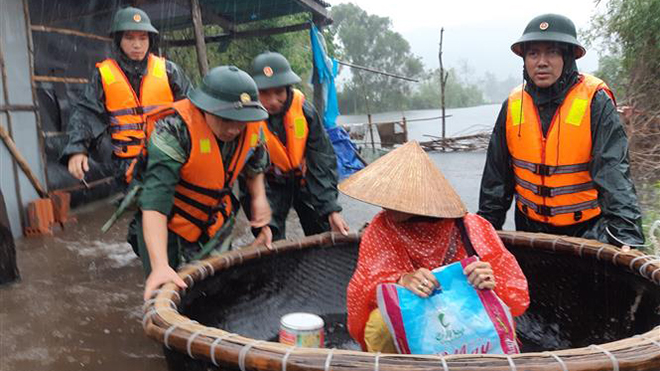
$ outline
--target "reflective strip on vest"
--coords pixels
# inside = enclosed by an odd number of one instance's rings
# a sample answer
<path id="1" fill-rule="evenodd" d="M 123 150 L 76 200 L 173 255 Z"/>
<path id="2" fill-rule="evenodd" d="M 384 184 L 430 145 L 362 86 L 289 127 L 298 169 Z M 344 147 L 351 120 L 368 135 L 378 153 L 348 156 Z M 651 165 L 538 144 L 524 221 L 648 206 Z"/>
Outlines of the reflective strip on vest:
<path id="1" fill-rule="evenodd" d="M 147 116 L 147 127 L 153 127 L 153 120 L 161 119 L 169 113 L 177 112 L 184 121 L 190 134 L 191 147 L 190 156 L 180 170 L 180 180 L 175 189 L 174 207 L 168 225 L 169 229 L 189 242 L 196 242 L 211 238 L 236 211 L 234 204 L 235 198 L 231 192 L 232 186 L 259 142 L 258 138 L 262 127 L 260 122 L 248 123 L 238 140 L 238 145 L 226 173 L 218 142 L 206 122 L 202 113 L 186 98 L 173 104 L 170 109 L 160 111 L 152 116 Z"/>
<path id="2" fill-rule="evenodd" d="M 601 211 L 598 202 L 598 193 L 589 172 L 592 146 L 591 139 L 591 102 L 595 93 L 599 90 L 603 90 L 611 96 L 611 92 L 602 81 L 590 75 L 582 74 L 576 84 L 569 89 L 562 104 L 557 110 L 544 136 L 538 112 L 532 98 L 521 86 L 513 90 L 508 99 L 508 106 L 506 126 L 506 138 L 515 178 L 515 191 L 518 208 L 532 220 L 557 226 L 568 226 L 599 216 Z"/>
<path id="3" fill-rule="evenodd" d="M 169 85 L 165 59 L 149 54 L 147 64 L 147 74 L 141 79 L 140 94 L 136 94 L 124 73 L 116 62 L 111 59 L 107 59 L 97 64 L 101 78 L 105 96 L 105 106 L 110 118 L 110 131 L 114 148 L 114 154 L 119 157 L 126 158 L 136 157 L 140 153 L 145 136 L 144 129 L 144 118 L 145 114 L 173 101 L 173 94 Z"/>
<path id="4" fill-rule="evenodd" d="M 277 135 L 273 134 L 268 128 L 266 122 L 262 122 L 265 129 L 266 144 L 273 167 L 273 172 L 277 175 L 287 174 L 293 171 L 301 171 L 304 169 L 306 144 L 309 132 L 308 123 L 304 115 L 303 108 L 303 104 L 305 100 L 303 93 L 296 89 L 292 89 L 293 96 L 290 107 L 284 116 L 283 123 L 284 129 L 286 133 L 286 148 L 282 143 Z"/>
<path id="5" fill-rule="evenodd" d="M 523 197 L 518 194 L 516 194 L 517 201 L 526 206 L 532 209 L 537 214 L 550 217 L 551 216 L 556 216 L 562 214 L 574 214 L 574 213 L 598 207 L 598 200 L 587 201 L 582 203 L 572 205 L 551 207 L 544 205 L 538 205 L 527 199 Z"/>
<path id="6" fill-rule="evenodd" d="M 581 172 L 589 170 L 589 163 L 575 164 L 571 165 L 551 166 L 543 164 L 532 163 L 514 158 L 512 158 L 512 162 L 514 166 L 521 168 L 526 169 L 534 173 L 539 175 L 543 175 L 547 176 L 557 174 L 567 174 Z"/>
<path id="7" fill-rule="evenodd" d="M 540 186 L 526 181 L 515 176 L 516 183 L 522 187 L 532 191 L 533 192 L 538 195 L 546 197 L 552 197 L 565 194 L 575 193 L 592 189 L 594 189 L 593 182 L 590 182 L 574 185 L 559 187 L 554 187 Z"/>
<path id="8" fill-rule="evenodd" d="M 147 114 L 161 107 L 160 105 L 156 106 L 138 107 L 132 108 L 122 109 L 109 112 L 110 117 L 111 116 L 135 115 L 140 115 Z"/>
<path id="9" fill-rule="evenodd" d="M 109 128 L 110 133 L 117 133 L 122 131 L 133 130 L 143 130 L 143 124 L 123 124 L 125 125 L 118 126 L 114 126 L 114 125 Z"/>

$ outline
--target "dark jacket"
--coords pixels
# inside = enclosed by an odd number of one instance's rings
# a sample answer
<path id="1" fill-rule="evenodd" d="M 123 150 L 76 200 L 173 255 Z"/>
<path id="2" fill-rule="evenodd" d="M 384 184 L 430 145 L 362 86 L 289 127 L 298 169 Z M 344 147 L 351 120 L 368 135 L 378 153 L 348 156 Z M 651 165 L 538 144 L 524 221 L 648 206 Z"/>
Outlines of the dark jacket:
<path id="1" fill-rule="evenodd" d="M 274 241 L 285 238 L 285 227 L 286 217 L 291 207 L 296 210 L 306 235 L 319 233 L 329 230 L 328 215 L 343 210 L 337 201 L 338 191 L 337 159 L 331 142 L 324 128 L 320 117 L 310 101 L 306 99 L 303 105 L 303 112 L 308 124 L 309 132 L 306 144 L 305 157 L 307 170 L 302 183 L 300 177 L 291 174 L 287 176 L 275 175 L 272 169 L 266 172 L 266 187 L 268 199 L 273 213 L 270 224 Z M 270 131 L 279 138 L 282 143 L 286 143 L 286 133 L 283 122 L 285 114 L 290 107 L 292 99 L 292 93 L 289 88 L 288 98 L 280 115 L 270 115 L 267 124 Z M 241 182 L 241 202 L 249 219 L 250 215 L 249 204 L 250 200 L 245 189 L 244 182 Z M 255 235 L 259 232 L 254 230 Z"/>
<path id="2" fill-rule="evenodd" d="M 77 153 L 88 153 L 96 145 L 108 128 L 109 118 L 105 105 L 105 95 L 99 70 L 94 68 L 94 73 L 74 106 L 72 114 L 67 126 L 68 141 L 61 154 L 60 161 L 66 165 L 70 156 Z M 115 52 L 115 59 L 129 80 L 134 91 L 139 92 L 142 77 L 147 73 L 147 58 L 139 62 L 130 60 L 122 52 Z M 175 101 L 185 98 L 190 88 L 190 83 L 184 72 L 174 63 L 168 60 L 166 64 L 166 70 L 173 95 Z"/>
<path id="3" fill-rule="evenodd" d="M 641 226 L 641 213 L 638 203 L 635 188 L 630 175 L 628 156 L 628 140 L 613 101 L 604 91 L 597 91 L 591 103 L 592 159 L 589 170 L 598 191 L 598 199 L 602 212 L 600 216 L 584 222 L 569 226 L 557 227 L 529 219 L 517 209 L 515 216 L 516 230 L 574 236 L 593 239 L 620 246 L 619 240 L 628 244 L 643 244 L 644 238 Z M 515 185 L 510 155 L 506 140 L 506 131 L 507 101 L 505 101 L 498 116 L 489 144 L 481 185 L 478 214 L 490 221 L 496 229 L 501 229 L 513 198 Z M 565 61 L 564 73 L 553 86 L 543 89 L 536 87 L 525 73 L 527 83 L 525 89 L 531 95 L 538 110 L 544 133 L 546 133 L 557 109 L 559 108 L 569 90 L 578 80 L 578 73 L 574 60 L 570 59 Z"/>
<path id="4" fill-rule="evenodd" d="M 303 106 L 303 113 L 307 121 L 309 129 L 305 152 L 307 171 L 305 175 L 305 183 L 311 197 L 309 201 L 319 215 L 327 217 L 330 213 L 342 210 L 337 201 L 338 194 L 337 187 L 338 182 L 336 156 L 332 145 L 317 112 L 309 100 L 305 100 Z M 273 134 L 277 135 L 282 143 L 286 143 L 286 134 L 283 123 L 284 114 L 274 116 L 270 116 L 268 120 L 268 127 Z M 267 179 L 268 184 L 282 183 L 284 180 L 272 174 L 268 174 Z M 284 112 L 288 111 L 289 101 Z"/>

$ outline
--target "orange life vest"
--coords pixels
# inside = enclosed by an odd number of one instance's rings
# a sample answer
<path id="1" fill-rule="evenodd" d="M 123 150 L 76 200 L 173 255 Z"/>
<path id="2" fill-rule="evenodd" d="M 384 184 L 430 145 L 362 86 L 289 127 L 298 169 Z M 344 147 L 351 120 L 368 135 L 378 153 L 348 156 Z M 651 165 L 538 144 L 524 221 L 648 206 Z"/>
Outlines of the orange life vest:
<path id="1" fill-rule="evenodd" d="M 132 158 L 138 155 L 144 143 L 145 135 L 143 128 L 145 114 L 162 105 L 173 102 L 173 94 L 170 87 L 166 70 L 166 63 L 164 58 L 149 54 L 147 65 L 147 74 L 142 78 L 139 97 L 135 92 L 126 76 L 115 60 L 109 58 L 95 65 L 99 70 L 105 95 L 105 106 L 110 117 L 110 131 L 115 155 L 122 158 Z"/>
<path id="2" fill-rule="evenodd" d="M 190 156 L 180 171 L 180 179 L 175 189 L 173 210 L 167 227 L 175 233 L 190 242 L 197 242 L 204 232 L 210 239 L 228 219 L 237 211 L 233 201 L 232 186 L 256 147 L 259 145 L 262 126 L 260 122 L 247 123 L 246 128 L 238 138 L 238 147 L 232 158 L 226 174 L 220 150 L 215 136 L 207 124 L 202 112 L 193 105 L 187 98 L 172 104 L 170 109 L 165 109 L 147 117 L 148 127 L 152 128 L 156 121 L 176 111 L 186 124 L 190 134 L 191 146 Z"/>
<path id="3" fill-rule="evenodd" d="M 264 132 L 266 139 L 266 144 L 273 167 L 273 171 L 278 175 L 293 172 L 304 174 L 305 166 L 305 154 L 307 138 L 309 133 L 308 124 L 303 111 L 303 104 L 305 100 L 304 94 L 296 89 L 292 89 L 293 95 L 291 105 L 284 117 L 283 123 L 286 134 L 286 145 L 285 147 L 277 136 L 269 130 L 265 121 L 263 122 Z"/>
<path id="4" fill-rule="evenodd" d="M 591 125 L 591 104 L 594 94 L 603 88 L 613 99 L 612 93 L 601 79 L 582 73 L 578 82 L 569 91 L 552 120 L 546 136 L 544 136 L 538 112 L 531 96 L 520 86 L 509 95 L 506 128 L 506 136 L 508 148 L 511 155 L 515 181 L 516 204 L 520 211 L 533 220 L 557 226 L 567 226 L 588 220 L 597 216 L 601 213 L 598 201 L 598 193 L 594 186 L 589 170 L 592 146 Z"/>

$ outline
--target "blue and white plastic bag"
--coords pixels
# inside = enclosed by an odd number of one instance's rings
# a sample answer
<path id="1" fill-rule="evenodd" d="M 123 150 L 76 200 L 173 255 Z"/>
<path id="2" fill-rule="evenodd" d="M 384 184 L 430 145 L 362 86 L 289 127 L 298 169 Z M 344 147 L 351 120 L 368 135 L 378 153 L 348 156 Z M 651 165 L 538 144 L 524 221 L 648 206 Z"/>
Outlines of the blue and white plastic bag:
<path id="1" fill-rule="evenodd" d="M 382 284 L 378 286 L 377 295 L 379 309 L 389 329 L 399 353 L 406 354 L 435 354 L 439 355 L 460 354 L 515 354 L 520 352 L 516 339 L 513 319 L 508 308 L 492 290 L 479 290 L 472 287 L 463 273 L 463 268 L 478 258 L 470 257 L 461 261 L 438 268 L 432 271 L 442 287 L 427 298 L 422 298 L 402 286 L 395 284 Z"/>

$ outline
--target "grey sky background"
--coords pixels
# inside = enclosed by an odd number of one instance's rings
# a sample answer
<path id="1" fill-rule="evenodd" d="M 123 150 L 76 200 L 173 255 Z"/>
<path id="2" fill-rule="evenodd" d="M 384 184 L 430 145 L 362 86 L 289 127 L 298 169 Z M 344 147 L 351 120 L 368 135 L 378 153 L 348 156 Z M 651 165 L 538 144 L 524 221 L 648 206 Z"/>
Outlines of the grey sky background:
<path id="1" fill-rule="evenodd" d="M 581 33 L 588 28 L 590 20 L 597 10 L 602 10 L 604 3 L 597 6 L 594 0 L 530 0 L 524 1 L 514 0 L 361 0 L 355 1 L 327 0 L 331 5 L 352 2 L 371 14 L 390 18 L 393 23 L 393 29 L 398 32 L 410 43 L 412 52 L 421 58 L 427 69 L 439 67 L 438 56 L 440 29 L 444 26 L 443 61 L 446 67 L 460 68 L 465 60 L 478 78 L 488 71 L 494 73 L 499 79 L 522 76 L 522 60 L 510 51 L 510 45 L 518 39 L 526 25 L 533 17 L 546 13 L 558 13 L 567 16 L 575 23 L 578 30 L 578 39 L 584 43 Z M 581 71 L 592 72 L 598 68 L 598 52 L 592 48 L 588 48 L 586 55 L 578 61 L 578 66 Z"/>

